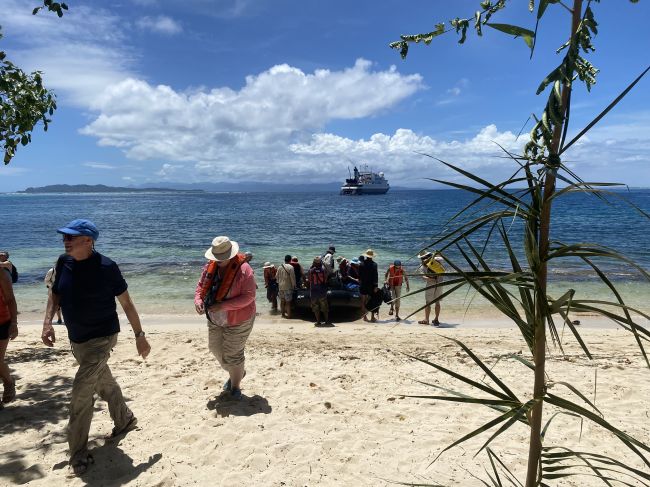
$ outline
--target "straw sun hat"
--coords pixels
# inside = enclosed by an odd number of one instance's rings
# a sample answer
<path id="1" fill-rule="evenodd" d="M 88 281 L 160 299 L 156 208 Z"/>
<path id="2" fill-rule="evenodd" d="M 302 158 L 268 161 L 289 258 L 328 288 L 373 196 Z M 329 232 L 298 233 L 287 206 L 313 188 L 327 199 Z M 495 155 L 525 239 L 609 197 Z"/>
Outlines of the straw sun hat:
<path id="1" fill-rule="evenodd" d="M 371 249 L 367 249 L 365 253 L 363 254 L 362 255 L 367 258 L 373 259 L 376 257 L 376 253 Z"/>
<path id="2" fill-rule="evenodd" d="M 231 240 L 225 236 L 218 236 L 213 239 L 211 247 L 205 252 L 205 257 L 210 260 L 219 262 L 229 260 L 237 254 L 239 250 L 239 246 L 237 242 Z"/>

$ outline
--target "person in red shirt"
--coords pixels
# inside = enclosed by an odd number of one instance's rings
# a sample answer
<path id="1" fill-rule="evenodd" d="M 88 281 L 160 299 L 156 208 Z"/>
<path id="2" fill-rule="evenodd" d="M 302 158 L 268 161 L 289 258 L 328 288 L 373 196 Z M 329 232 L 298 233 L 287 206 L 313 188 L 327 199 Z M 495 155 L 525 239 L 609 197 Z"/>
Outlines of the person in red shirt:
<path id="1" fill-rule="evenodd" d="M 403 268 L 400 260 L 395 260 L 393 264 L 389 266 L 388 270 L 385 274 L 385 283 L 389 285 L 393 300 L 389 313 L 391 316 L 395 311 L 395 321 L 400 321 L 401 319 L 399 315 L 401 291 L 403 281 L 406 285 L 407 292 L 411 291 L 410 290 L 408 278 Z"/>
<path id="2" fill-rule="evenodd" d="M 18 335 L 17 320 L 17 307 L 12 285 L 11 270 L 0 268 L 0 377 L 4 385 L 2 400 L 0 403 L 0 409 L 2 409 L 3 403 L 8 403 L 14 400 L 16 395 L 15 382 L 11 377 L 9 368 L 6 364 L 4 359 L 9 340 L 15 339 Z"/>
<path id="3" fill-rule="evenodd" d="M 252 268 L 245 260 L 245 255 L 239 252 L 239 244 L 225 236 L 218 236 L 213 239 L 211 247 L 204 253 L 208 262 L 204 267 L 195 291 L 194 303 L 197 313 L 206 315 L 208 328 L 208 348 L 229 376 L 222 389 L 235 400 L 242 400 L 240 384 L 245 375 L 245 345 L 253 327 L 256 313 L 255 297 L 256 293 L 256 284 Z"/>

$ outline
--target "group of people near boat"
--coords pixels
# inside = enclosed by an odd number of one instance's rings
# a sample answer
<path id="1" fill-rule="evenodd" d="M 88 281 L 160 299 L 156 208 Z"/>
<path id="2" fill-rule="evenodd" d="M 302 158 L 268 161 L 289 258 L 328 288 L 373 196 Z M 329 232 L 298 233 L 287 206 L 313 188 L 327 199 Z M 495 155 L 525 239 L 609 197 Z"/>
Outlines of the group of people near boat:
<path id="1" fill-rule="evenodd" d="M 134 334 L 133 339 L 138 355 L 145 359 L 152 352 L 137 311 L 128 291 L 128 286 L 116 262 L 94 249 L 100 230 L 88 219 L 77 219 L 56 230 L 62 237 L 65 253 L 61 255 L 49 277 L 48 296 L 41 336 L 42 343 L 51 348 L 56 345 L 56 332 L 52 321 L 61 309 L 73 355 L 78 364 L 71 391 L 67 437 L 69 448 L 69 466 L 74 474 L 82 475 L 94 461 L 88 449 L 88 437 L 93 413 L 95 393 L 106 402 L 114 426 L 106 441 L 118 439 L 137 427 L 137 418 L 126 403 L 120 387 L 112 375 L 108 361 L 120 330 L 116 302 L 120 303 Z M 245 362 L 245 346 L 253 327 L 256 315 L 255 295 L 257 286 L 253 269 L 249 264 L 253 254 L 240 252 L 238 243 L 225 236 L 217 236 L 204 254 L 207 260 L 195 289 L 194 302 L 196 312 L 206 316 L 208 329 L 208 348 L 228 375 L 222 394 L 227 401 L 242 399 L 241 382 L 246 375 Z M 315 257 L 308 271 L 303 273 L 296 258 L 288 255 L 280 268 L 267 273 L 273 266 L 267 262 L 264 266 L 267 292 L 275 280 L 283 316 L 290 317 L 293 291 L 300 284 L 309 286 L 311 303 L 319 326 L 331 326 L 327 303 L 327 281 L 337 263 L 339 278 L 348 285 L 360 286 L 364 319 L 368 320 L 366 307 L 371 293 L 378 291 L 378 277 L 374 251 L 369 249 L 358 259 L 334 258 L 335 249 L 332 245 L 323 256 Z M 0 408 L 16 399 L 16 386 L 5 360 L 8 342 L 18 336 L 18 308 L 12 286 L 12 263 L 6 258 L 0 262 L 0 375 L 4 388 Z M 385 275 L 394 291 L 409 280 L 396 260 Z M 399 319 L 399 298 L 394 302 L 396 319 Z M 421 257 L 424 266 L 428 258 L 424 253 Z M 371 321 L 377 319 L 371 308 Z"/>
<path id="2" fill-rule="evenodd" d="M 375 251 L 369 248 L 357 258 L 350 259 L 340 256 L 334 257 L 336 249 L 332 244 L 322 255 L 313 258 L 310 268 L 306 272 L 295 255 L 286 254 L 283 264 L 276 266 L 270 262 L 265 262 L 263 266 L 266 295 L 273 311 L 279 310 L 283 318 L 291 318 L 294 297 L 297 289 L 308 289 L 312 308 L 316 318 L 315 326 L 322 327 L 334 326 L 329 319 L 329 313 L 327 301 L 327 290 L 331 287 L 339 287 L 352 291 L 358 290 L 361 296 L 361 312 L 364 321 L 376 322 L 383 294 L 379 286 L 379 278 Z M 444 258 L 427 250 L 419 254 L 420 264 L 416 272 L 425 280 L 425 317 L 417 323 L 429 324 L 431 303 L 435 302 L 435 316 L 431 324 L 439 326 L 441 288 Z M 390 295 L 390 308 L 389 315 L 395 315 L 395 321 L 402 321 L 399 314 L 403 283 L 410 293 L 409 280 L 400 260 L 395 260 L 387 269 L 384 276 L 384 285 L 388 288 Z"/>

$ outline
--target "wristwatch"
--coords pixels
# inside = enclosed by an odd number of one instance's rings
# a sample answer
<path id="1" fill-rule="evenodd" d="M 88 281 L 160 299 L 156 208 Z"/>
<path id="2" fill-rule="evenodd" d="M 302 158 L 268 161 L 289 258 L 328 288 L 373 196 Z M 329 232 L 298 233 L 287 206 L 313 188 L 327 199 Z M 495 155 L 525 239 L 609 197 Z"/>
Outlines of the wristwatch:
<path id="1" fill-rule="evenodd" d="M 143 337 L 145 336 L 145 332 L 143 331 L 139 331 L 141 332 L 135 333 L 135 338 Z"/>

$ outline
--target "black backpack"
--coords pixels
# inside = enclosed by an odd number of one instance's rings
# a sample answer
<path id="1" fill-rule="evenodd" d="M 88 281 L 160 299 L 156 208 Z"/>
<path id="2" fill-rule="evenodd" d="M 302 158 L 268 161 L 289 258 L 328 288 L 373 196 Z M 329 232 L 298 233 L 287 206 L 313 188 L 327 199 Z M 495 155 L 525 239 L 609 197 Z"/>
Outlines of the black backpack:
<path id="1" fill-rule="evenodd" d="M 393 297 L 390 288 L 388 284 L 384 284 L 383 288 L 381 289 L 383 302 L 387 304 L 389 304 L 393 299 Z"/>

